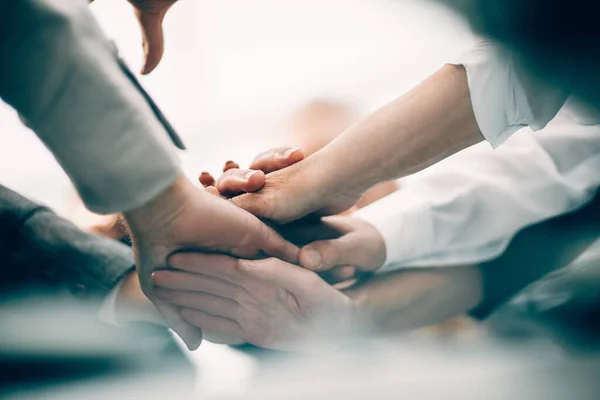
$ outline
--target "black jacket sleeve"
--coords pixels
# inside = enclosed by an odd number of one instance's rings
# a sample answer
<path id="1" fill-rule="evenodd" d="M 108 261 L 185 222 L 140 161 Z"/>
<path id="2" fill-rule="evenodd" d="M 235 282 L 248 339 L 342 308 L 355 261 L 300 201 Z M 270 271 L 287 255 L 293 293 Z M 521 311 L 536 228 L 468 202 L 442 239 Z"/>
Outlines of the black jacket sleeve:
<path id="1" fill-rule="evenodd" d="M 116 285 L 123 275 L 134 268 L 134 259 L 130 248 L 113 240 L 84 232 L 68 221 L 58 216 L 47 208 L 35 203 L 0 185 L 0 295 L 14 292 L 21 293 L 34 289 L 55 293 L 70 292 L 79 297 L 103 297 Z"/>
<path id="2" fill-rule="evenodd" d="M 596 240 L 600 237 L 600 194 L 596 194 L 595 198 L 583 208 L 532 226 L 523 230 L 516 235 L 505 252 L 498 258 L 481 265 L 480 270 L 482 274 L 484 299 L 470 314 L 475 317 L 481 319 L 486 317 L 524 288 L 545 275 L 568 265 L 573 261 Z"/>

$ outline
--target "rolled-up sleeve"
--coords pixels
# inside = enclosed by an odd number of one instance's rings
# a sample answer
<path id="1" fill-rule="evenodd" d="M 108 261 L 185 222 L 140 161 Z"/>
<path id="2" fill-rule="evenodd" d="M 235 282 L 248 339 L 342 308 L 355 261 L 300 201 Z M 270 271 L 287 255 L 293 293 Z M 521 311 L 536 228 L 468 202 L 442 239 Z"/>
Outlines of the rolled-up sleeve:
<path id="1" fill-rule="evenodd" d="M 463 65 L 466 69 L 470 94 L 474 113 L 480 130 L 485 138 L 493 147 L 497 147 L 521 127 L 530 126 L 534 131 L 544 128 L 548 122 L 552 120 L 565 102 L 568 96 L 567 92 L 547 85 L 524 67 L 516 55 L 500 45 L 490 41 L 482 41 L 465 53 L 453 64 Z"/>
<path id="2" fill-rule="evenodd" d="M 180 173 L 179 160 L 165 130 L 142 95 L 121 69 L 110 42 L 105 38 L 83 0 L 21 0 L 0 2 L 0 97 L 18 111 L 21 116 L 51 151 L 72 180 L 87 206 L 93 211 L 106 213 L 129 210 L 147 202 L 170 184 Z"/>

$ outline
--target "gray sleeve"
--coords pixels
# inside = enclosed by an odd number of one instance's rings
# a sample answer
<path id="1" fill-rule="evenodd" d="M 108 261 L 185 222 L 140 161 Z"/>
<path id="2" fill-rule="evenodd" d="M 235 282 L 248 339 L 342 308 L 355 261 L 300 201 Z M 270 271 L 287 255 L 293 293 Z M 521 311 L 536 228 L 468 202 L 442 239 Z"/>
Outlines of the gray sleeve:
<path id="1" fill-rule="evenodd" d="M 111 43 L 104 36 L 83 0 L 30 0 L 8 1 L 0 0 L 0 97 L 18 111 L 53 154 L 74 183 L 88 208 L 99 213 L 126 211 L 147 202 L 170 184 L 180 173 L 179 160 L 165 130 L 140 92 L 121 69 Z"/>
<path id="2" fill-rule="evenodd" d="M 134 267 L 134 258 L 130 248 L 116 241 L 104 237 L 83 232 L 70 222 L 56 215 L 50 210 L 23 197 L 7 188 L 0 186 L 0 253 L 2 257 L 0 264 L 0 293 L 35 289 L 52 293 L 71 292 L 80 298 L 104 298 L 117 284 L 125 274 L 132 271 Z"/>

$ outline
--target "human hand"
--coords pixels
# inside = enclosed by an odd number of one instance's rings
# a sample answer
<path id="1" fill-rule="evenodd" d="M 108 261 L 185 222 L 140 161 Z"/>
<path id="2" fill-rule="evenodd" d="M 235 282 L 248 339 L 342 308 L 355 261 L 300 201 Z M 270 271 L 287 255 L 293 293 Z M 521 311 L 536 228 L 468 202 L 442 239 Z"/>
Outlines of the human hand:
<path id="1" fill-rule="evenodd" d="M 278 223 L 287 223 L 301 218 L 310 214 L 325 215 L 337 214 L 350 208 L 362 197 L 363 191 L 345 190 L 349 186 L 335 180 L 336 173 L 335 168 L 325 174 L 320 167 L 321 157 L 317 153 L 305 159 L 301 149 L 277 148 L 263 153 L 254 159 L 248 171 L 235 168 L 226 171 L 216 183 L 216 187 L 223 196 L 230 197 L 235 204 L 257 216 Z M 215 180 L 205 172 L 201 178 L 203 184 L 210 185 Z"/>
<path id="2" fill-rule="evenodd" d="M 162 300 L 179 306 L 182 318 L 191 324 L 201 328 L 212 341 L 230 344 L 246 342 L 262 347 L 285 350 L 301 350 L 352 333 L 355 327 L 353 305 L 348 297 L 325 282 L 315 273 L 275 258 L 259 260 L 245 260 L 217 254 L 177 253 L 169 257 L 169 264 L 173 269 L 156 270 L 151 278 L 156 286 L 156 296 Z"/>
<path id="3" fill-rule="evenodd" d="M 278 231 L 287 239 L 298 245 L 304 246 L 299 252 L 299 262 L 304 267 L 320 273 L 330 284 L 354 278 L 357 272 L 373 272 L 384 263 L 386 256 L 385 244 L 381 235 L 374 226 L 363 220 L 347 216 L 332 216 L 316 220 L 305 221 L 278 226 Z M 259 191 L 265 183 L 266 176 L 260 172 L 270 172 L 287 167 L 304 159 L 303 153 L 299 149 L 279 148 L 262 153 L 254 160 L 248 170 L 240 169 L 236 163 L 229 161 L 224 168 L 224 173 L 216 182 L 207 172 L 200 175 L 200 181 L 204 186 L 213 185 L 226 198 L 245 192 Z"/>
<path id="4" fill-rule="evenodd" d="M 128 0 L 132 5 L 139 23 L 142 31 L 143 47 L 145 59 L 141 74 L 149 74 L 158 65 L 162 57 L 164 50 L 164 40 L 162 26 L 163 19 L 170 8 L 177 0 Z M 91 3 L 95 0 L 88 0 Z"/>
<path id="5" fill-rule="evenodd" d="M 151 322 L 160 324 L 163 320 L 151 301 L 146 297 L 141 288 L 137 271 L 132 271 L 124 276 L 119 284 L 114 303 L 114 319 L 119 324 L 125 324 L 131 322 Z"/>
<path id="6" fill-rule="evenodd" d="M 144 293 L 155 305 L 167 323 L 184 341 L 191 350 L 197 348 L 201 340 L 201 332 L 180 317 L 176 307 L 162 300 L 155 295 L 151 275 L 155 267 L 166 266 L 166 258 L 170 253 L 182 249 L 224 253 L 246 258 L 253 258 L 264 254 L 297 263 L 297 248 L 285 240 L 255 217 L 224 200 L 194 187 L 186 178 L 179 177 L 172 185 L 144 206 L 126 213 L 125 217 L 131 232 L 141 286 Z"/>

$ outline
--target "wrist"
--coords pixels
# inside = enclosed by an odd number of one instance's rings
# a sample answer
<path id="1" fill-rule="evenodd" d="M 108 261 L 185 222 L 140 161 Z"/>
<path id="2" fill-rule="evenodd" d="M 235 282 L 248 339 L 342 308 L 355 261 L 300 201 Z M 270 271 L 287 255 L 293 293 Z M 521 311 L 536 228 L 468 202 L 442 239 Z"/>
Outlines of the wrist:
<path id="1" fill-rule="evenodd" d="M 365 297 L 361 295 L 360 291 L 355 291 L 348 289 L 342 289 L 341 292 L 347 297 L 349 302 L 348 313 L 348 327 L 346 330 L 346 336 L 350 338 L 355 337 L 363 337 L 369 335 L 373 330 L 373 325 L 372 314 Z"/>
<path id="2" fill-rule="evenodd" d="M 114 318 L 118 324 L 124 324 L 128 322 L 138 321 L 142 321 L 162 323 L 161 319 L 152 303 L 144 294 L 140 285 L 138 275 L 136 271 L 132 271 L 123 278 L 119 285 L 116 299 L 114 305 Z"/>
<path id="3" fill-rule="evenodd" d="M 371 186 L 364 177 L 359 173 L 355 173 L 351 164 L 340 160 L 348 160 L 344 154 L 336 154 L 336 150 L 325 147 L 305 160 L 306 164 L 307 173 L 304 174 L 310 183 L 310 193 L 315 202 L 321 205 L 334 205 L 330 213 L 335 214 L 348 209 L 354 205 L 360 198 L 365 191 Z"/>
<path id="4" fill-rule="evenodd" d="M 163 221 L 170 221 L 174 220 L 176 216 L 183 212 L 189 191 L 195 189 L 189 180 L 182 175 L 180 175 L 166 188 L 151 200 L 136 208 L 123 214 L 126 222 L 129 228 L 133 234 L 145 233 L 146 231 L 162 227 Z"/>

